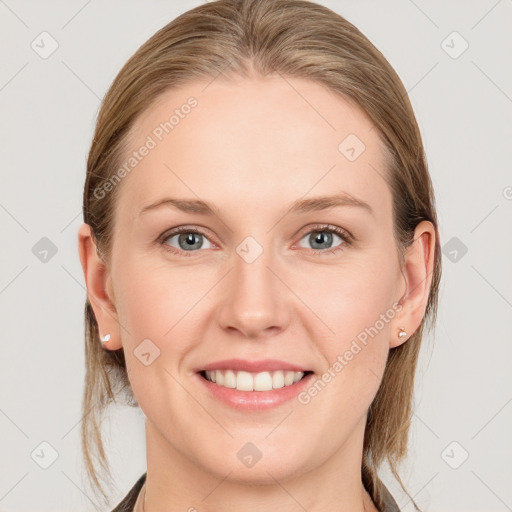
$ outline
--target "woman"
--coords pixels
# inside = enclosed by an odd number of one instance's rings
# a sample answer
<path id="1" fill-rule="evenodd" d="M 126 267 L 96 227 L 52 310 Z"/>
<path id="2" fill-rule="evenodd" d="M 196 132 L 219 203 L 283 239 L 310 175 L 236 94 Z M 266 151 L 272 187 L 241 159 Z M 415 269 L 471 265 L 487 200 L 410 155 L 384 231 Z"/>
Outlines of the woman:
<path id="1" fill-rule="evenodd" d="M 95 462 L 109 475 L 99 429 L 102 409 L 124 390 L 131 404 L 140 407 L 146 416 L 147 469 L 115 511 L 204 510 L 306 510 L 395 511 L 399 508 L 377 474 L 386 459 L 398 481 L 397 464 L 406 455 L 416 363 L 426 322 L 434 323 L 441 270 L 440 245 L 433 190 L 415 117 L 402 82 L 380 52 L 350 22 L 323 6 L 300 0 L 217 0 L 185 12 L 150 38 L 123 67 L 104 98 L 88 160 L 79 251 L 88 292 L 85 314 L 87 370 L 82 435 L 86 465 L 93 483 L 106 497 Z"/>

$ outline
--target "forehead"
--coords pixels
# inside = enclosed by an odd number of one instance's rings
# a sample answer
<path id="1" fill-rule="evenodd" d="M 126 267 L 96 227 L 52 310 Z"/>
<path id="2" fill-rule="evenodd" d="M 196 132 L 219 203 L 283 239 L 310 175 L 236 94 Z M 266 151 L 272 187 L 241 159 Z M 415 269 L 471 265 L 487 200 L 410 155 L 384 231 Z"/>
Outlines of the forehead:
<path id="1" fill-rule="evenodd" d="M 146 205 L 168 195 L 194 199 L 203 198 L 222 207 L 262 213 L 262 205 L 282 206 L 302 197 L 347 192 L 366 201 L 382 214 L 390 208 L 390 194 L 385 180 L 385 160 L 377 131 L 371 120 L 362 109 L 318 83 L 302 79 L 274 76 L 265 78 L 197 81 L 165 92 L 140 117 L 130 131 L 129 148 L 124 164 L 132 160 L 121 186 L 118 209 L 123 209 L 125 215 L 134 215 Z"/>

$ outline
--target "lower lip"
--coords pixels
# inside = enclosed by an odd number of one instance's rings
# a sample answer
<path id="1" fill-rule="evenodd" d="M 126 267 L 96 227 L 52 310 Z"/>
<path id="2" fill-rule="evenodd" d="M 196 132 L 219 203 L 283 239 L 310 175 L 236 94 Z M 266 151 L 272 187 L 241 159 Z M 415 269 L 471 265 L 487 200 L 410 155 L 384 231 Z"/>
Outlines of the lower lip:
<path id="1" fill-rule="evenodd" d="M 197 376 L 209 392 L 216 398 L 233 408 L 238 409 L 251 411 L 258 410 L 266 410 L 280 405 L 294 398 L 307 386 L 314 375 L 313 373 L 309 374 L 296 383 L 278 389 L 266 391 L 243 391 L 218 385 L 206 379 L 197 372 Z"/>

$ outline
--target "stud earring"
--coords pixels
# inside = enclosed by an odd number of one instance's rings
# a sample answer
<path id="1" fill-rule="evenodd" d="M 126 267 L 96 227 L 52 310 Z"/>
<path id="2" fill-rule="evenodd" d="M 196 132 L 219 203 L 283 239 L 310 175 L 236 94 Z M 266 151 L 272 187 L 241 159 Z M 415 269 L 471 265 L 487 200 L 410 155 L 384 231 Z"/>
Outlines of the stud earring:
<path id="1" fill-rule="evenodd" d="M 100 335 L 100 339 L 102 344 L 106 344 L 110 339 L 110 334 L 106 334 L 105 336 L 101 336 L 101 333 Z"/>
<path id="2" fill-rule="evenodd" d="M 399 331 L 398 336 L 399 338 L 403 338 L 407 336 L 407 332 L 403 329 L 405 328 L 400 328 Z"/>

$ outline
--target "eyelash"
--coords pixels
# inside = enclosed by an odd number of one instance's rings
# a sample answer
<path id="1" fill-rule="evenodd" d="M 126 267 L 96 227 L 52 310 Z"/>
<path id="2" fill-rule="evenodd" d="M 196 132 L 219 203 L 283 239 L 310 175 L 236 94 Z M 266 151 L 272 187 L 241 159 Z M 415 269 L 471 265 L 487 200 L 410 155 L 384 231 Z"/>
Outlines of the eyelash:
<path id="1" fill-rule="evenodd" d="M 350 247 L 353 243 L 354 239 L 352 235 L 345 230 L 336 226 L 330 225 L 316 225 L 300 237 L 300 241 L 305 236 L 315 232 L 328 233 L 333 233 L 339 236 L 345 243 L 331 249 L 320 250 L 316 249 L 308 249 L 316 255 L 324 256 L 328 253 L 336 253 L 348 246 Z M 179 250 L 165 243 L 166 240 L 178 234 L 185 233 L 192 233 L 199 234 L 207 238 L 208 238 L 207 234 L 196 228 L 192 228 L 185 226 L 181 226 L 164 233 L 164 234 L 159 237 L 159 242 L 165 249 L 174 254 L 182 255 L 186 257 L 191 257 L 195 251 L 187 251 Z"/>

